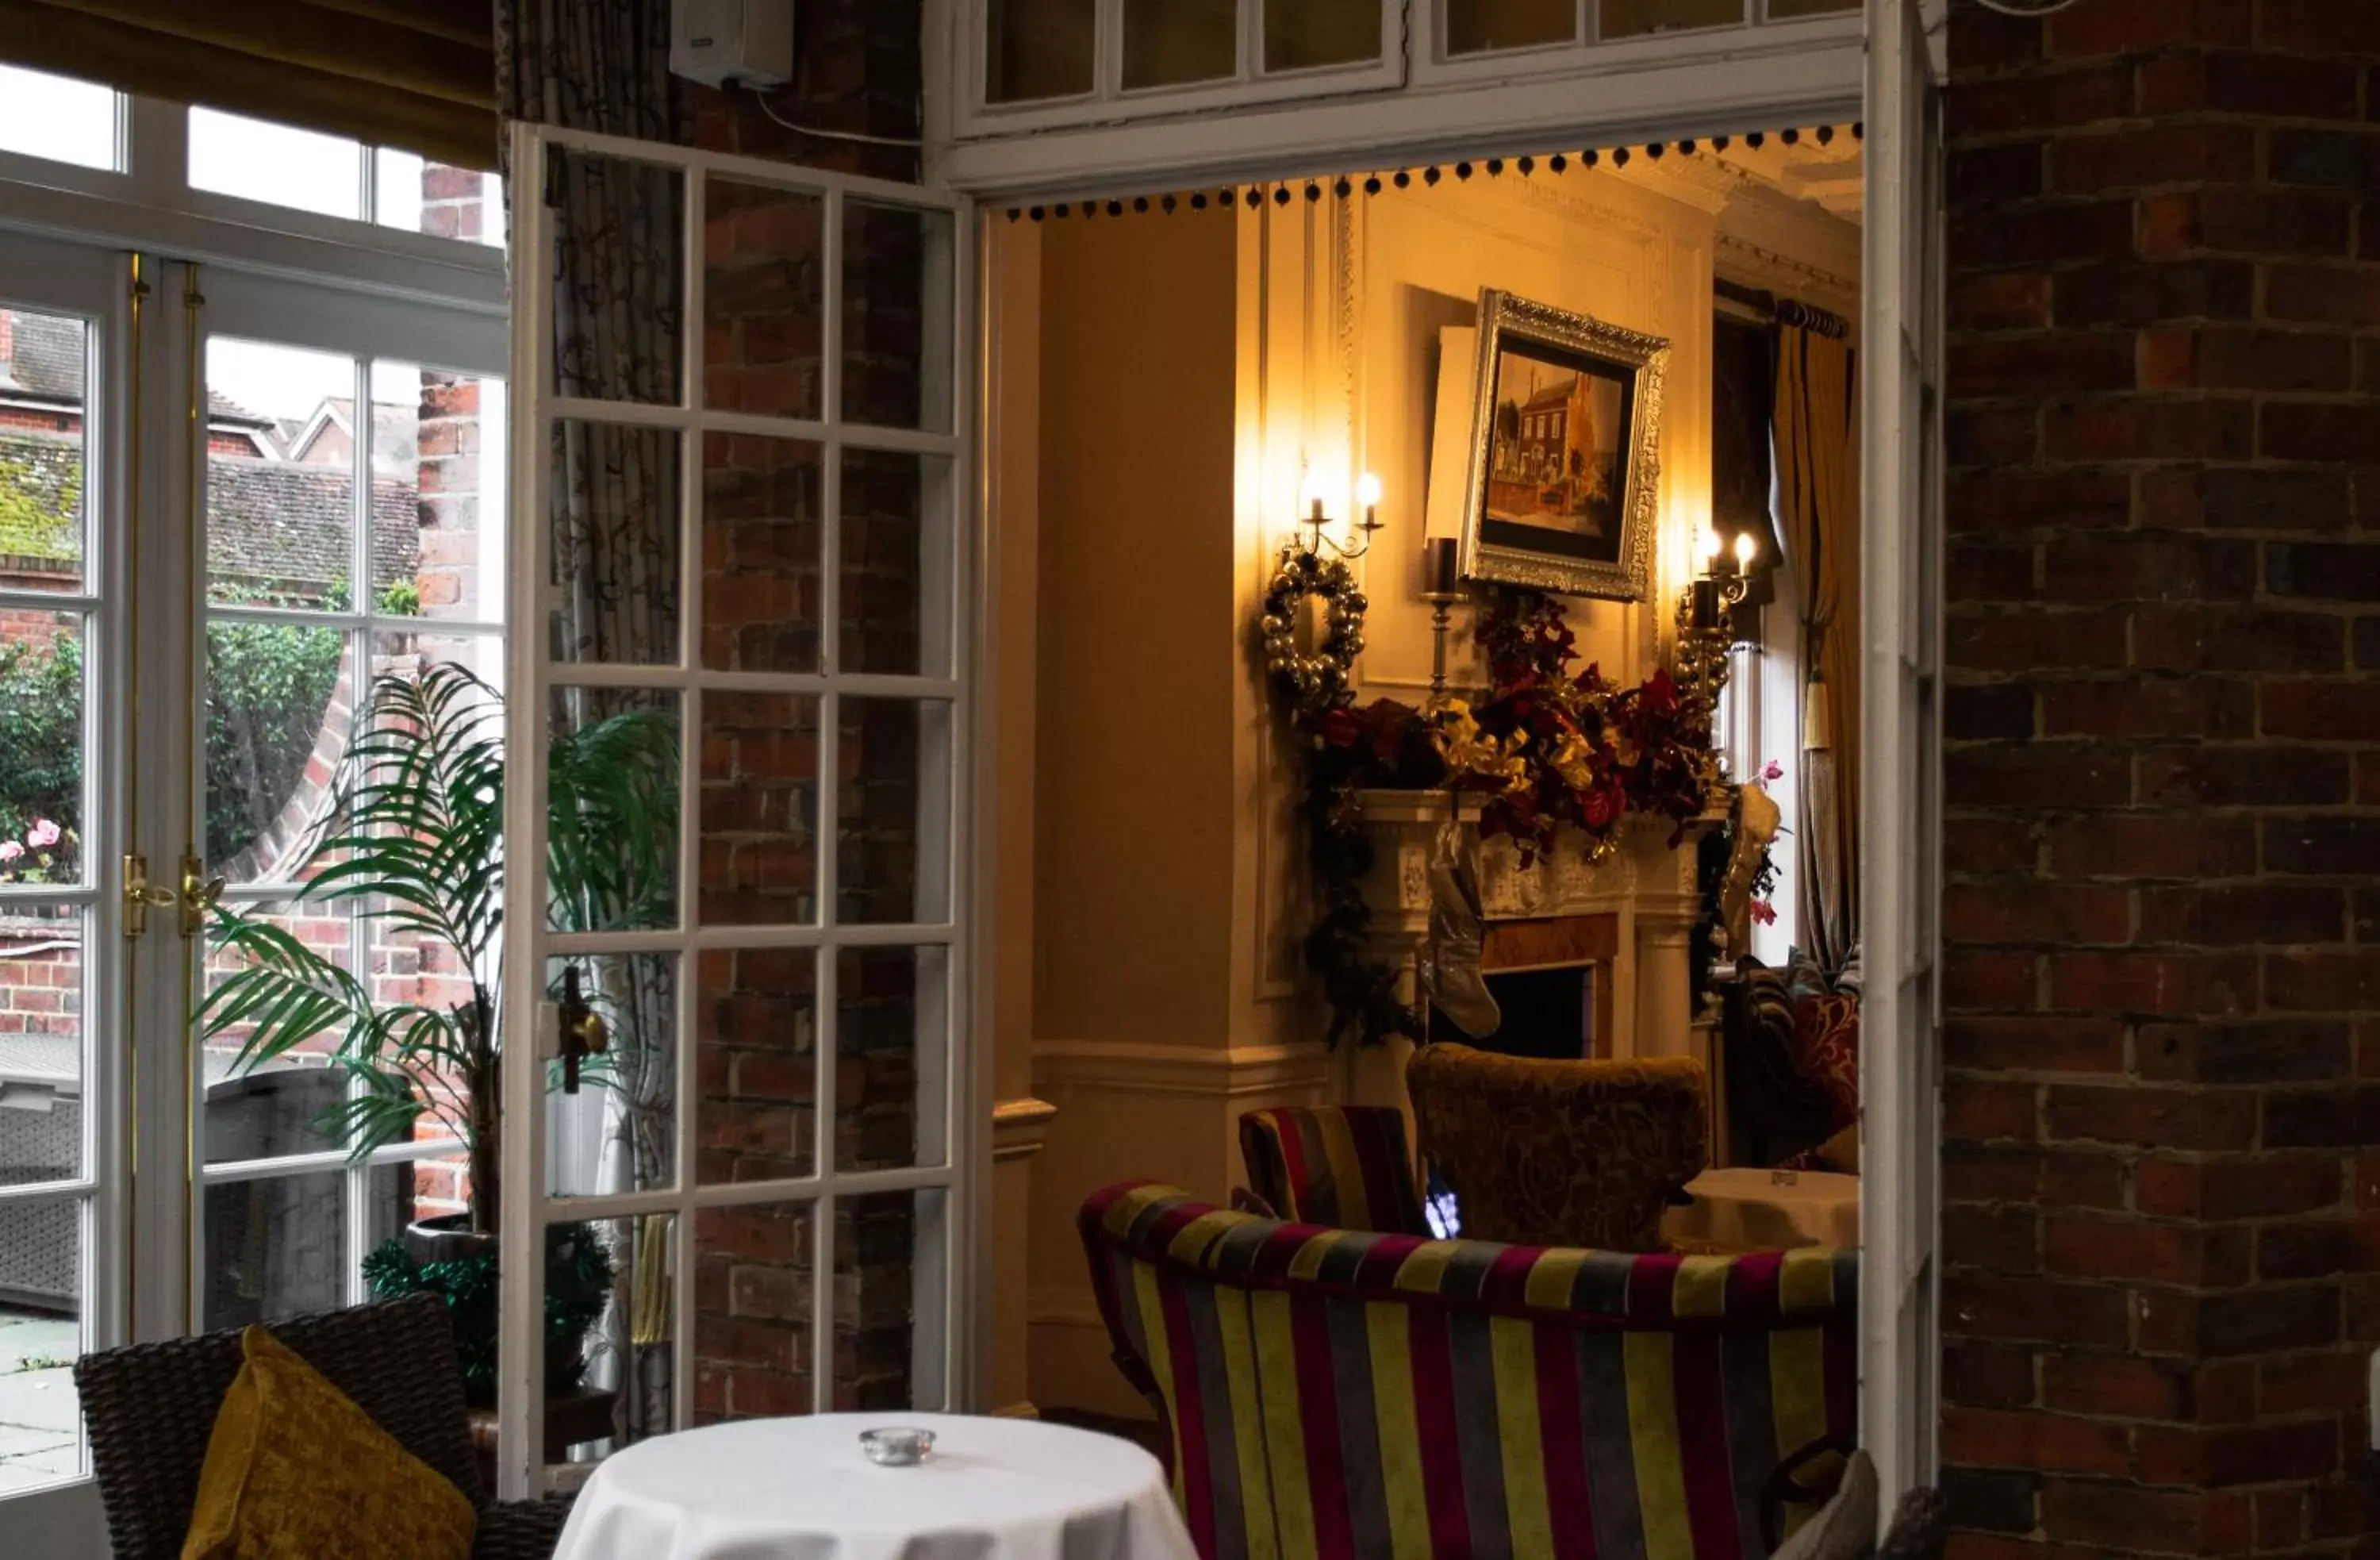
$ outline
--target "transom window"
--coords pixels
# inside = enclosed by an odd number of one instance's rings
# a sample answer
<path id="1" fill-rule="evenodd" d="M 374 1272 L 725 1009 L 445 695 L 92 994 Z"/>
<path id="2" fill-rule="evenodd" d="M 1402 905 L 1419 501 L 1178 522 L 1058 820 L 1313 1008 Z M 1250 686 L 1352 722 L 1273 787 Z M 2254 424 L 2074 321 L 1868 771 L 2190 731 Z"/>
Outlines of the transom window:
<path id="1" fill-rule="evenodd" d="M 1857 14 L 1858 0 L 967 0 L 960 136 L 997 135 L 1048 126 L 1459 79 L 1488 70 L 1587 68 L 1617 47 L 1651 43 L 1652 52 L 1699 46 L 1710 41 L 1660 43 L 1672 34 L 1718 34 Z"/>
<path id="2" fill-rule="evenodd" d="M 104 85 L 0 64 L 0 177 L 296 232 L 333 233 L 333 224 L 369 223 L 378 227 L 491 247 L 503 244 L 503 183 L 495 173 L 443 165 L 408 152 L 225 112 L 128 96 Z"/>

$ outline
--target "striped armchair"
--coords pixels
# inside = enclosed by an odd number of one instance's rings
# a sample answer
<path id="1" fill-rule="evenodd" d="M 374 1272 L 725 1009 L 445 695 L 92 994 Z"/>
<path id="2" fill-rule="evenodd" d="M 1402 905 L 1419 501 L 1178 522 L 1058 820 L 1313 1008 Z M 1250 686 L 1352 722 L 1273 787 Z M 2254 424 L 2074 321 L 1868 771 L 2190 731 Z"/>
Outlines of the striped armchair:
<path id="1" fill-rule="evenodd" d="M 1849 1444 L 1853 1420 L 1855 1254 L 1804 1251 L 1705 1258 L 1524 1248 L 1288 1225 L 1197 1203 L 1172 1188 L 1131 1182 L 1093 1195 L 1078 1217 L 1118 1366 L 1160 1408 L 1175 1497 L 1208 1560 L 1259 1556 L 1415 1557 L 1636 1555 L 1660 1560 L 1767 1554 L 1765 1506 L 1779 1466 L 1820 1441 Z"/>
<path id="2" fill-rule="evenodd" d="M 1239 1118 L 1241 1147 L 1251 1189 L 1271 1213 L 1284 1220 L 1343 1229 L 1427 1235 L 1402 1111 L 1386 1106 L 1276 1107 L 1246 1113 Z"/>

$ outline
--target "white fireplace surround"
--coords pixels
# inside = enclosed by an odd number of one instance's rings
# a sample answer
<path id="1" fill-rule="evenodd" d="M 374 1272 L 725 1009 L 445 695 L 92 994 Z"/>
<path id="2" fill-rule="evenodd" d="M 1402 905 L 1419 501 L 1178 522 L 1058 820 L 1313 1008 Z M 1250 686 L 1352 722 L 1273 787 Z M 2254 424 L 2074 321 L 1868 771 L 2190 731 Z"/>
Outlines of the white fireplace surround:
<path id="1" fill-rule="evenodd" d="M 1624 818 L 1617 835 L 1619 848 L 1598 862 L 1588 860 L 1584 837 L 1566 829 L 1555 849 L 1523 867 L 1517 847 L 1508 838 L 1479 839 L 1479 799 L 1444 790 L 1365 789 L 1355 796 L 1377 857 L 1363 889 L 1373 914 L 1369 935 L 1375 955 L 1402 968 L 1411 981 L 1428 939 L 1431 905 L 1427 871 L 1438 834 L 1451 815 L 1458 818 L 1475 851 L 1484 918 L 1492 923 L 1609 915 L 1618 918 L 1619 939 L 1610 971 L 1612 989 L 1610 1054 L 1614 1056 L 1692 1055 L 1712 1066 L 1708 1027 L 1696 1025 L 1691 992 L 1690 939 L 1701 909 L 1696 883 L 1696 840 L 1723 821 L 1717 813 L 1691 822 L 1675 849 L 1669 843 L 1675 826 L 1667 820 L 1636 815 Z"/>

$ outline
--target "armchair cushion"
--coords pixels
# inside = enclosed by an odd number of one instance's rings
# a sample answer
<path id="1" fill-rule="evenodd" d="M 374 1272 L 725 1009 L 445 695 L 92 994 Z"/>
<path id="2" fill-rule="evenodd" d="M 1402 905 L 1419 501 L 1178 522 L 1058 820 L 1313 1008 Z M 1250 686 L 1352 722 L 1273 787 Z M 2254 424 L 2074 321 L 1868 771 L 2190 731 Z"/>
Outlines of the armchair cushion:
<path id="1" fill-rule="evenodd" d="M 200 1478 L 197 1501 L 182 1560 L 467 1560 L 472 1550 L 475 1518 L 472 1502 L 452 1483 L 409 1452 L 324 1377 L 261 1326 L 251 1326 L 241 1337 L 245 1361 L 222 1402 Z"/>
<path id="2" fill-rule="evenodd" d="M 1555 1061 L 1497 1055 L 1442 1042 L 1415 1053 L 1407 1072 L 1426 1155 L 1457 1197 L 1465 1237 L 1530 1245 L 1571 1245 L 1618 1252 L 1666 1250 L 1658 1225 L 1674 1192 L 1706 1167 L 1708 1158 L 1706 1074 L 1699 1063 L 1683 1056 L 1627 1061 Z"/>

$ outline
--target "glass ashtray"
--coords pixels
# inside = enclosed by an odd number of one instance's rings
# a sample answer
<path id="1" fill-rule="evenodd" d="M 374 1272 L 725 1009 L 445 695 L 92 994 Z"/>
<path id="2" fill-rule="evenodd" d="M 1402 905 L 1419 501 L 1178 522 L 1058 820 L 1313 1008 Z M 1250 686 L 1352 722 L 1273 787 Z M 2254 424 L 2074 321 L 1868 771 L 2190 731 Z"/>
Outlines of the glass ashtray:
<path id="1" fill-rule="evenodd" d="M 863 1431 L 857 1436 L 866 1456 L 877 1465 L 890 1467 L 913 1467 L 921 1464 L 931 1453 L 936 1438 L 934 1432 L 923 1428 L 903 1427 L 888 1427 Z"/>

